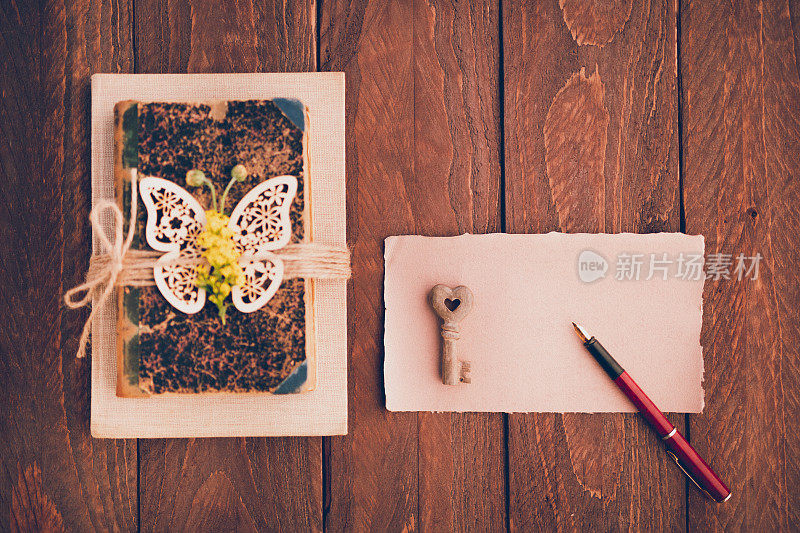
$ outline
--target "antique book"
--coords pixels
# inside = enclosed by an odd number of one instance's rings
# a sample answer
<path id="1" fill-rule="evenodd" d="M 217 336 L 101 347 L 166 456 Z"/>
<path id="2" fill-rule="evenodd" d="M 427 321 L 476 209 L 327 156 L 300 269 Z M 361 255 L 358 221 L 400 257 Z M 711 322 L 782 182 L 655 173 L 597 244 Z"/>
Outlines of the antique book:
<path id="1" fill-rule="evenodd" d="M 93 291 L 91 320 L 91 432 L 94 437 L 113 438 L 338 435 L 347 433 L 347 282 L 349 267 L 346 237 L 345 166 L 345 82 L 343 73 L 252 73 L 248 74 L 93 74 L 91 87 L 92 205 L 92 262 L 103 276 L 120 267 L 112 291 Z M 204 239 L 223 227 L 243 249 L 240 264 L 246 282 L 237 281 L 221 308 L 212 298 L 227 293 L 204 278 L 178 284 L 186 276 L 164 274 L 197 265 L 171 263 L 176 250 L 167 247 L 178 235 L 180 262 L 202 255 L 215 270 Z M 244 214 L 253 214 L 253 206 L 263 210 L 251 220 L 266 219 L 274 234 L 267 233 L 268 250 L 250 255 L 253 234 L 259 243 L 265 233 L 241 231 L 257 222 L 242 224 Z M 261 291 L 252 292 L 251 271 L 270 274 Z M 312 250 L 337 257 L 335 269 L 323 268 Z M 161 214 L 183 205 L 174 227 Z M 285 268 L 280 276 L 269 254 L 280 259 Z M 132 179 L 137 183 L 137 203 L 131 203 Z M 209 185 L 214 185 L 218 203 L 215 211 Z M 261 202 L 266 191 L 273 191 L 272 202 Z M 221 209 L 230 223 L 220 227 Z M 220 198 L 231 184 L 226 203 Z M 181 240 L 192 231 L 195 241 Z M 272 211 L 277 206 L 277 216 L 261 216 Z M 270 268 L 251 269 L 258 262 Z M 113 263 L 116 252 L 123 266 Z"/>
<path id="2" fill-rule="evenodd" d="M 310 241 L 310 199 L 306 159 L 308 109 L 297 99 L 261 100 L 212 100 L 194 103 L 123 100 L 114 108 L 114 174 L 116 202 L 124 214 L 130 211 L 132 177 L 136 177 L 140 194 L 132 249 L 148 250 L 163 245 L 186 251 L 217 211 L 227 218 L 238 211 L 265 212 L 266 207 L 284 204 L 290 226 L 283 229 L 290 244 Z M 264 306 L 244 313 L 233 305 L 216 306 L 198 285 L 196 264 L 162 272 L 159 286 L 120 286 L 117 301 L 117 395 L 123 397 L 208 393 L 300 393 L 315 389 L 316 379 L 314 328 L 314 279 L 279 279 Z M 247 193 L 278 176 L 292 176 L 291 185 L 277 185 L 257 198 Z M 193 187 L 187 177 L 192 170 L 211 183 Z M 237 244 L 248 238 L 245 226 L 234 238 Z M 184 300 L 199 304 L 183 308 Z M 231 177 L 234 167 L 240 174 L 236 180 Z M 263 232 L 276 231 L 264 224 Z"/>

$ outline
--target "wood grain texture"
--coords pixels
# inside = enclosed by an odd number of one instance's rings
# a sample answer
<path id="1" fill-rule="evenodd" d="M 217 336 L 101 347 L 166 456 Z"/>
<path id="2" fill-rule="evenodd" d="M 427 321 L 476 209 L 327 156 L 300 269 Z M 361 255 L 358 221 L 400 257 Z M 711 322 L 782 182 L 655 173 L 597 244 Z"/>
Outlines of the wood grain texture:
<path id="1" fill-rule="evenodd" d="M 143 530 L 168 531 L 178 529 L 197 530 L 187 526 L 204 524 L 206 530 L 321 531 L 322 497 L 321 471 L 322 465 L 322 442 L 320 438 L 220 438 L 216 439 L 161 439 L 140 441 L 141 483 L 141 525 Z"/>
<path id="2" fill-rule="evenodd" d="M 702 414 L 690 416 L 691 442 L 720 472 L 732 490 L 732 499 L 724 505 L 713 505 L 692 491 L 688 500 L 689 525 L 698 530 L 738 530 L 761 531 L 797 529 L 800 519 L 800 441 L 794 422 L 800 407 L 800 317 L 797 266 L 800 262 L 797 240 L 800 227 L 800 86 L 797 57 L 798 28 L 785 1 L 710 6 L 700 2 L 683 2 L 681 18 L 683 100 L 684 196 L 687 232 L 706 235 L 706 253 L 764 255 L 757 280 L 710 280 L 705 283 L 703 339 L 707 406 Z"/>
<path id="3" fill-rule="evenodd" d="M 613 40 L 601 48 L 579 46 L 562 22 L 564 15 L 556 1 L 504 6 L 505 136 L 506 229 L 511 232 L 576 231 L 603 232 L 676 231 L 680 229 L 677 118 L 676 12 L 673 3 L 649 2 L 634 5 L 628 21 Z M 684 477 L 666 457 L 660 443 L 637 414 L 533 414 L 509 416 L 508 450 L 511 530 L 591 529 L 602 523 L 608 529 L 682 529 L 685 524 Z M 681 417 L 671 416 L 672 421 L 682 428 Z"/>
<path id="4" fill-rule="evenodd" d="M 136 3 L 137 71 L 154 73 L 163 72 L 289 72 L 312 71 L 316 69 L 316 4 L 310 0 L 288 4 L 280 1 L 238 0 L 215 2 L 168 0 L 145 0 Z"/>
<path id="5" fill-rule="evenodd" d="M 614 37 L 624 26 L 630 17 L 632 6 L 632 0 L 620 0 L 608 2 L 592 2 L 577 0 L 558 0 L 562 11 L 563 18 L 573 37 L 579 45 L 596 45 L 601 46 L 611 41 Z"/>
<path id="6" fill-rule="evenodd" d="M 41 479 L 41 472 L 35 462 L 23 472 L 20 470 L 16 485 L 12 488 L 11 499 L 9 529 L 13 531 L 50 531 L 57 532 L 64 531 L 63 519 L 56 507 L 45 492 Z"/>
<path id="7" fill-rule="evenodd" d="M 605 103 L 605 87 L 597 71 L 587 76 L 584 68 L 579 72 L 573 74 L 555 96 L 547 112 L 544 125 L 545 162 L 549 185 L 552 192 L 554 205 L 558 213 L 559 227 L 576 229 L 582 226 L 595 229 L 603 226 L 606 190 L 604 172 L 607 147 L 607 132 L 610 118 Z M 587 191 L 593 201 L 587 201 Z"/>
<path id="8" fill-rule="evenodd" d="M 497 5 L 416 1 L 412 2 L 323 3 L 321 29 L 321 69 L 347 72 L 348 235 L 354 253 L 350 308 L 349 436 L 330 439 L 330 508 L 325 525 L 331 530 L 463 530 L 503 528 L 505 519 L 503 417 L 495 414 L 387 413 L 382 384 L 382 322 L 383 240 L 388 235 L 408 233 L 439 235 L 499 230 L 500 137 L 499 76 L 499 23 Z"/>
<path id="9" fill-rule="evenodd" d="M 88 261 L 89 231 L 85 223 L 89 208 L 89 75 L 96 71 L 126 71 L 132 68 L 130 5 L 125 2 L 3 2 L 0 12 L 3 58 L 0 68 L 2 143 L 0 150 L 0 222 L 4 241 L 0 251 L 0 274 L 5 280 L 0 291 L 4 304 L 0 309 L 0 422 L 0 530 L 66 529 L 71 530 L 105 529 L 136 530 L 136 441 L 94 441 L 89 434 L 89 360 L 75 361 L 77 339 L 86 314 L 64 311 L 60 298 L 64 288 L 79 283 Z"/>
<path id="10" fill-rule="evenodd" d="M 0 124 L 4 138 L 0 146 L 0 299 L 0 503 L 0 530 L 366 530 L 584 530 L 790 530 L 800 524 L 800 438 L 791 426 L 800 408 L 798 247 L 800 152 L 800 3 L 779 1 L 715 4 L 683 0 L 680 12 L 681 58 L 676 57 L 676 5 L 668 2 L 614 2 L 595 12 L 569 0 L 504 4 L 501 37 L 498 3 L 323 1 L 319 29 L 315 2 L 175 0 L 38 1 L 1 3 Z M 94 72 L 206 72 L 315 70 L 318 37 L 322 69 L 347 72 L 348 232 L 354 251 L 354 277 L 349 289 L 349 367 L 350 435 L 328 439 L 205 439 L 93 440 L 89 435 L 89 362 L 72 359 L 85 312 L 63 311 L 58 294 L 82 279 L 89 246 L 89 75 Z M 675 231 L 681 228 L 677 143 L 683 144 L 685 231 L 705 234 L 708 253 L 763 254 L 758 281 L 710 281 L 706 284 L 704 330 L 706 411 L 690 417 L 690 440 L 730 484 L 734 497 L 724 505 L 711 504 L 690 487 L 636 415 L 508 415 L 508 480 L 504 476 L 505 445 L 503 415 L 388 413 L 384 406 L 382 371 L 382 249 L 384 236 L 402 233 L 450 235 L 468 231 Z M 677 138 L 677 61 L 682 72 L 683 139 Z M 669 416 L 682 430 L 684 417 Z"/>
<path id="11" fill-rule="evenodd" d="M 141 526 L 143 530 L 167 530 L 195 526 L 249 530 L 292 531 L 322 531 L 323 482 L 322 465 L 323 447 L 321 438 L 250 438 L 240 439 L 140 440 L 140 494 Z M 316 6 L 310 1 L 289 5 L 278 2 L 259 2 L 244 0 L 226 2 L 136 1 L 137 67 L 141 72 L 241 72 L 314 70 L 316 62 Z"/>

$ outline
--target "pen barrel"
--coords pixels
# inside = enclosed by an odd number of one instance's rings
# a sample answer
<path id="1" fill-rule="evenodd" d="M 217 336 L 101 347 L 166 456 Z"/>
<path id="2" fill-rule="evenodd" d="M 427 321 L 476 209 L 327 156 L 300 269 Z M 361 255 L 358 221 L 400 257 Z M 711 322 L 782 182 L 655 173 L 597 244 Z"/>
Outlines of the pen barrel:
<path id="1" fill-rule="evenodd" d="M 664 441 L 668 451 L 678 464 L 696 485 L 713 499 L 719 502 L 725 501 L 731 494 L 729 490 L 715 472 L 711 469 L 677 429 L 670 422 L 625 371 L 614 380 L 651 426 Z"/>
<path id="2" fill-rule="evenodd" d="M 730 497 L 731 493 L 729 489 L 719 477 L 707 464 L 680 432 L 676 431 L 673 435 L 665 440 L 666 447 L 677 463 L 699 488 L 704 491 L 714 500 L 718 502 L 724 502 Z"/>
<path id="3" fill-rule="evenodd" d="M 675 428 L 671 423 L 630 376 L 627 372 L 622 372 L 614 381 L 636 407 L 642 415 L 658 434 L 663 439 Z"/>

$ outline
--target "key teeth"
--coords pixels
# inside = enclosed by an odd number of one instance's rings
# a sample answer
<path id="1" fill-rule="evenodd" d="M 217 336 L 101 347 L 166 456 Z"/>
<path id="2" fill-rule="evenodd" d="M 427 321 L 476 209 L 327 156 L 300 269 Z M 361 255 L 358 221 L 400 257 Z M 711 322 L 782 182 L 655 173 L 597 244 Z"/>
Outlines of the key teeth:
<path id="1" fill-rule="evenodd" d="M 460 377 L 460 381 L 467 384 L 471 383 L 471 379 L 469 375 L 471 369 L 471 365 L 469 361 L 461 361 Z"/>

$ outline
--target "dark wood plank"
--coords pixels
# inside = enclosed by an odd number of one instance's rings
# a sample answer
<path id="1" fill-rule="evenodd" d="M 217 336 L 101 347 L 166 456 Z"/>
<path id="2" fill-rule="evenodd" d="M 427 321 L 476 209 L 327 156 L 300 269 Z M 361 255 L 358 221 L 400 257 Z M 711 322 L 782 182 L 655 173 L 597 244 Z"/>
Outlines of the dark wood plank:
<path id="1" fill-rule="evenodd" d="M 607 11 L 581 13 L 578 3 L 563 1 L 564 10 L 554 1 L 504 4 L 505 139 L 506 227 L 509 232 L 581 231 L 594 232 L 635 232 L 678 231 L 680 227 L 677 118 L 676 12 L 674 3 L 656 1 L 637 3 L 611 2 Z M 685 527 L 685 482 L 682 474 L 668 459 L 656 437 L 636 414 L 509 414 L 509 448 L 510 524 L 513 531 L 593 528 L 675 530 Z M 682 416 L 669 417 L 682 429 Z M 595 46 L 578 45 L 572 35 L 580 41 Z"/>
<path id="2" fill-rule="evenodd" d="M 328 531 L 413 531 L 417 529 L 418 505 L 418 444 L 417 417 L 411 413 L 390 413 L 385 410 L 382 374 L 382 241 L 391 233 L 414 233 L 414 223 L 406 183 L 413 180 L 413 79 L 411 7 L 405 3 L 373 2 L 325 2 L 322 6 L 320 29 L 320 69 L 346 72 L 346 121 L 348 242 L 352 251 L 353 277 L 349 285 L 348 312 L 348 436 L 330 438 L 328 453 L 328 495 L 325 524 Z"/>
<path id="3" fill-rule="evenodd" d="M 93 71 L 121 72 L 132 70 L 131 15 L 128 2 L 4 2 L 0 11 L 2 61 L 0 76 L 3 97 L 0 112 L 4 140 L 0 147 L 0 226 L 4 234 L 0 246 L 0 272 L 3 276 L 0 339 L 0 488 L 0 530 L 77 530 L 102 529 L 135 530 L 137 526 L 136 443 L 132 440 L 93 440 L 89 434 L 89 379 L 91 359 L 75 361 L 76 342 L 87 313 L 64 310 L 60 297 L 64 290 L 80 282 L 88 262 L 90 235 L 87 219 L 90 205 L 89 152 L 90 148 L 89 79 Z"/>
<path id="4" fill-rule="evenodd" d="M 140 519 L 143 530 L 215 530 L 320 531 L 322 515 L 322 438 L 219 438 L 215 439 L 140 439 Z"/>
<path id="5" fill-rule="evenodd" d="M 349 436 L 331 438 L 329 454 L 330 498 L 326 524 L 330 530 L 451 530 L 504 528 L 505 517 L 503 415 L 473 414 L 390 413 L 385 410 L 382 374 L 382 323 L 383 241 L 386 236 L 407 233 L 442 235 L 499 230 L 500 127 L 499 86 L 499 11 L 493 3 L 460 4 L 418 2 L 322 3 L 321 42 L 321 69 L 347 72 L 348 236 L 354 252 L 350 303 Z"/>
<path id="6" fill-rule="evenodd" d="M 412 195 L 412 210 L 421 210 L 415 217 L 415 232 L 422 234 L 448 234 L 500 232 L 500 147 L 501 127 L 499 88 L 499 6 L 492 2 L 460 3 L 416 1 L 414 5 L 414 178 L 410 188 L 425 187 Z M 419 527 L 421 531 L 471 531 L 503 528 L 505 524 L 505 446 L 503 414 L 482 413 L 420 413 L 418 417 L 419 445 L 418 483 Z"/>
<path id="7" fill-rule="evenodd" d="M 216 2 L 165 0 L 145 0 L 136 4 L 137 69 L 141 72 L 159 73 L 208 72 L 289 72 L 312 71 L 316 69 L 316 5 L 311 0 L 289 5 L 276 1 L 239 0 L 234 2 Z"/>
<path id="8" fill-rule="evenodd" d="M 691 529 L 761 531 L 797 529 L 800 520 L 800 437 L 793 423 L 800 412 L 800 316 L 797 266 L 800 262 L 797 232 L 800 227 L 800 88 L 797 56 L 798 28 L 785 1 L 708 5 L 702 2 L 681 3 L 681 59 L 683 87 L 684 197 L 687 232 L 705 234 L 707 252 L 733 255 L 732 278 L 706 281 L 702 340 L 706 365 L 706 407 L 703 414 L 690 416 L 691 442 L 720 471 L 732 490 L 732 500 L 721 506 L 708 501 L 695 491 L 688 493 L 688 522 Z M 737 254 L 752 256 L 763 254 L 758 279 L 738 281 L 734 271 Z"/>
<path id="9" fill-rule="evenodd" d="M 140 440 L 141 524 L 143 530 L 182 528 L 309 531 L 322 530 L 322 438 L 240 438 L 236 439 Z M 143 72 L 233 72 L 314 70 L 316 61 L 316 9 L 312 1 L 288 5 L 278 2 L 258 2 L 246 0 L 237 2 L 190 1 L 136 1 L 137 69 Z"/>

